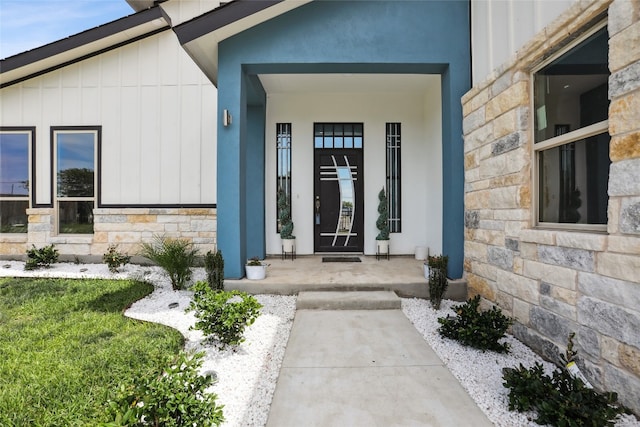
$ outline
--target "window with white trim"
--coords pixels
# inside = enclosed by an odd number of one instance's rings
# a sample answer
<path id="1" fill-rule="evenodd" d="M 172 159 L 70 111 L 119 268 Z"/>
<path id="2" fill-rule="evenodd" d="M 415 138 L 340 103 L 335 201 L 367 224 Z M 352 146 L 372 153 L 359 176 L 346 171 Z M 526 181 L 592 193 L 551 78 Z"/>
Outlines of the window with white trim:
<path id="1" fill-rule="evenodd" d="M 53 131 L 54 155 L 55 209 L 57 213 L 57 233 L 62 234 L 93 234 L 93 212 L 96 202 L 97 177 L 96 170 L 99 133 L 98 129 L 58 129 Z"/>
<path id="2" fill-rule="evenodd" d="M 600 230 L 606 229 L 608 196 L 607 192 L 610 161 L 609 153 L 608 114 L 608 33 L 605 22 L 595 27 L 547 62 L 533 74 L 534 122 L 534 145 L 536 186 L 537 224 L 543 226 Z"/>
<path id="3" fill-rule="evenodd" d="M 26 212 L 29 207 L 30 193 L 30 170 L 31 146 L 33 138 L 33 129 L 3 128 L 0 131 L 0 233 L 27 233 L 28 220 Z"/>

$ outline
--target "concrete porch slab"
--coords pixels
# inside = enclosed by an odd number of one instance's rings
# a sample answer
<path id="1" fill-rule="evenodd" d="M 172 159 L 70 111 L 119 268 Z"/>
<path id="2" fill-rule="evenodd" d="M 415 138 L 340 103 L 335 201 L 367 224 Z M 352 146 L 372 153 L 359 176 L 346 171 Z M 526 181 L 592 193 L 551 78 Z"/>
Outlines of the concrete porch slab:
<path id="1" fill-rule="evenodd" d="M 429 298 L 428 284 L 423 274 L 423 262 L 411 256 L 393 256 L 389 259 L 376 260 L 375 256 L 358 255 L 362 262 L 347 262 L 323 263 L 321 254 L 312 256 L 299 256 L 293 262 L 291 259 L 267 258 L 267 276 L 264 280 L 254 281 L 245 279 L 237 280 L 225 280 L 225 290 L 239 290 L 254 294 L 269 294 L 294 295 L 306 291 L 370 291 L 387 290 L 395 292 L 400 297 Z M 450 280 L 445 298 L 457 301 L 465 301 L 467 297 L 467 285 L 464 279 Z"/>

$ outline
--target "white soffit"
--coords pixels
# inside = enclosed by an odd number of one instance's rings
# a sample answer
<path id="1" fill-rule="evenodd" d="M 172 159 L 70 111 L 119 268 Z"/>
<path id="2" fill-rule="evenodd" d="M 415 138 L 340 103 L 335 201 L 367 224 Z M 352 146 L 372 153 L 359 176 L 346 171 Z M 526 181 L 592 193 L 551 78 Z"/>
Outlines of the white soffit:
<path id="1" fill-rule="evenodd" d="M 276 17 L 310 2 L 314 0 L 285 0 L 258 12 L 252 14 L 223 27 L 217 29 L 184 44 L 183 47 L 191 57 L 213 83 L 217 86 L 218 60 L 218 43 L 228 38 Z"/>
<path id="2" fill-rule="evenodd" d="M 441 76 L 425 74 L 261 74 L 259 78 L 267 94 L 272 93 L 332 93 L 339 92 L 343 93 L 400 92 L 420 93 L 425 92 L 429 88 L 440 84 Z"/>

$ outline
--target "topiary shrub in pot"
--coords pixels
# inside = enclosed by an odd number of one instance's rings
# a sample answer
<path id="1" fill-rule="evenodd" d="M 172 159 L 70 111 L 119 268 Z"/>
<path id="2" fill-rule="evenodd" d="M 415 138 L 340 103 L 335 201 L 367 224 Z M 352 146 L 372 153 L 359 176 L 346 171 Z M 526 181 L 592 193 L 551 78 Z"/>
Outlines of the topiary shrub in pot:
<path id="1" fill-rule="evenodd" d="M 278 204 L 278 216 L 280 228 L 280 235 L 282 242 L 283 252 L 287 253 L 291 253 L 294 251 L 295 241 L 295 236 L 293 236 L 294 223 L 292 222 L 291 215 L 291 209 L 288 198 L 285 192 L 282 189 L 278 191 L 277 206 Z"/>
<path id="2" fill-rule="evenodd" d="M 378 217 L 376 221 L 376 226 L 379 232 L 376 237 L 377 251 L 378 254 L 389 254 L 389 235 L 390 231 L 388 222 L 389 218 L 388 209 L 388 202 L 384 186 L 378 194 L 379 203 L 377 209 L 378 213 Z"/>

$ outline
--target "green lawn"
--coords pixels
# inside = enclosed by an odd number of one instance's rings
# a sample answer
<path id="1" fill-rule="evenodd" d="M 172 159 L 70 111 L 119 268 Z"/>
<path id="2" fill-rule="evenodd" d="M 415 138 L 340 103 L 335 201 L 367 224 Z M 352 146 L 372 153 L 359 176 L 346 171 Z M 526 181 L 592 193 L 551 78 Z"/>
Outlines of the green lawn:
<path id="1" fill-rule="evenodd" d="M 160 371 L 163 358 L 177 354 L 184 344 L 180 333 L 165 326 L 128 319 L 122 313 L 126 306 L 152 292 L 151 284 L 134 281 L 46 279 L 0 279 L 0 426 L 76 426 L 95 425 L 103 413 L 104 404 L 120 383 L 125 382 L 143 372 Z"/>

